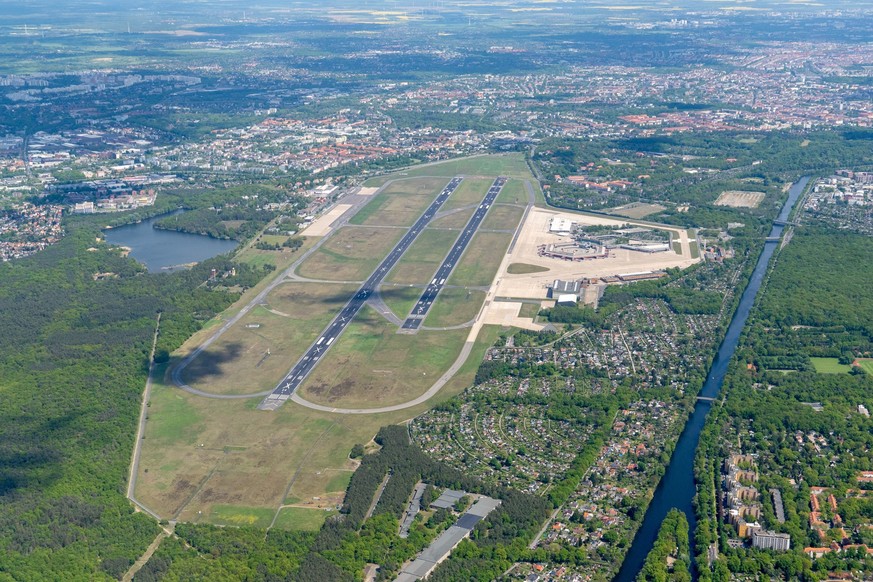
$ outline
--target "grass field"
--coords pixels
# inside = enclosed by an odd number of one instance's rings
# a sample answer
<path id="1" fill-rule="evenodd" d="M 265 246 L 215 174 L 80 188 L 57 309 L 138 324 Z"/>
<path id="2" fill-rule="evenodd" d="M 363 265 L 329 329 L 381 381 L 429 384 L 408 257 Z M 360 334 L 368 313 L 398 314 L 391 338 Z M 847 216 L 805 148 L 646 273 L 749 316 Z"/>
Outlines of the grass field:
<path id="1" fill-rule="evenodd" d="M 454 229 L 458 231 L 462 230 L 464 226 L 468 223 L 476 208 L 468 208 L 470 209 L 459 210 L 445 216 L 442 216 L 434 220 L 429 224 L 429 228 L 441 228 Z"/>
<path id="2" fill-rule="evenodd" d="M 443 288 L 428 314 L 423 325 L 429 327 L 446 327 L 464 324 L 474 319 L 478 313 L 485 299 L 485 293 L 481 291 L 469 290 L 457 288 Z"/>
<path id="3" fill-rule="evenodd" d="M 501 229 L 509 230 L 514 232 L 524 213 L 524 209 L 521 207 L 502 205 L 496 205 L 490 209 L 488 214 L 479 228 L 496 230 Z"/>
<path id="4" fill-rule="evenodd" d="M 471 177 L 464 180 L 444 204 L 441 210 L 446 211 L 479 204 L 484 198 L 493 180 L 488 178 L 475 178 Z"/>
<path id="5" fill-rule="evenodd" d="M 425 229 L 420 234 L 391 272 L 386 276 L 386 282 L 401 284 L 425 284 L 429 282 L 458 237 L 460 232 L 441 230 Z"/>
<path id="6" fill-rule="evenodd" d="M 522 263 L 513 263 L 507 266 L 506 272 L 509 274 L 530 274 L 549 271 L 549 268 L 540 266 Z"/>
<path id="7" fill-rule="evenodd" d="M 414 335 L 398 334 L 396 326 L 386 321 L 372 309 L 368 307 L 362 310 L 301 387 L 300 394 L 309 401 L 347 408 L 361 407 L 370 408 L 405 402 L 423 393 L 457 358 L 469 330 L 464 329 L 447 331 L 422 331 Z"/>
<path id="8" fill-rule="evenodd" d="M 458 264 L 447 282 L 448 285 L 463 286 L 486 286 L 491 284 L 505 252 L 513 235 L 506 233 L 500 233 L 478 232 L 470 243 Z"/>
<path id="9" fill-rule="evenodd" d="M 539 313 L 541 309 L 540 305 L 531 303 L 523 303 L 521 308 L 519 312 L 519 317 L 535 319 Z"/>
<path id="10" fill-rule="evenodd" d="M 253 526 L 263 528 L 267 528 L 270 524 L 274 515 L 274 511 L 268 508 L 259 508 L 225 505 L 214 505 L 208 517 L 209 522 L 217 525 L 236 526 Z"/>
<path id="11" fill-rule="evenodd" d="M 346 281 L 363 281 L 373 272 L 382 260 L 403 236 L 406 230 L 394 228 L 377 228 L 345 226 L 334 233 L 325 243 L 297 268 L 297 272 L 300 276 L 315 279 Z"/>
<path id="12" fill-rule="evenodd" d="M 817 373 L 830 374 L 834 374 L 847 373 L 851 371 L 851 366 L 849 365 L 840 364 L 837 358 L 829 358 L 811 357 L 810 359 Z"/>
<path id="13" fill-rule="evenodd" d="M 183 379 L 192 386 L 218 394 L 246 394 L 273 388 L 281 378 L 358 288 L 353 285 L 306 283 L 286 283 L 276 288 L 268 297 L 268 306 L 256 306 L 193 361 L 183 372 Z"/>
<path id="14" fill-rule="evenodd" d="M 401 318 L 405 318 L 409 313 L 421 295 L 423 289 L 416 287 L 397 287 L 384 285 L 380 290 L 383 300 L 388 306 L 394 314 Z"/>
<path id="15" fill-rule="evenodd" d="M 291 530 L 314 531 L 318 531 L 328 516 L 334 515 L 337 511 L 300 507 L 285 507 L 280 510 L 275 526 L 280 529 Z"/>
<path id="16" fill-rule="evenodd" d="M 873 359 L 859 359 L 858 361 L 860 366 L 870 375 L 873 375 Z"/>
<path id="17" fill-rule="evenodd" d="M 152 392 L 136 492 L 139 499 L 163 518 L 173 518 L 178 510 L 181 521 L 211 521 L 212 507 L 226 505 L 247 508 L 242 514 L 250 513 L 249 508 L 267 508 L 274 511 L 288 499 L 327 509 L 340 502 L 338 473 L 352 471 L 357 464 L 347 458 L 353 444 L 369 442 L 381 426 L 404 421 L 453 396 L 470 384 L 487 348 L 495 341 L 500 330 L 496 325 L 482 328 L 471 355 L 456 375 L 430 403 L 388 414 L 347 416 L 314 411 L 289 403 L 272 413 L 255 410 L 259 399 L 226 401 L 202 398 L 185 393 L 165 383 L 159 375 Z M 287 497 L 284 492 L 293 478 Z M 294 526 L 277 523 L 277 527 Z"/>
<path id="18" fill-rule="evenodd" d="M 377 226 L 411 226 L 420 216 L 448 181 L 445 177 L 429 178 L 410 179 L 399 180 L 389 185 L 377 195 L 349 221 L 351 224 Z"/>
<path id="19" fill-rule="evenodd" d="M 522 181 L 514 179 L 515 180 L 509 180 L 504 186 L 501 192 L 497 198 L 495 203 L 503 203 L 524 206 L 528 203 L 528 195 Z"/>
<path id="20" fill-rule="evenodd" d="M 478 156 L 424 165 L 385 176 L 376 177 L 366 181 L 365 185 L 369 187 L 379 186 L 396 177 L 425 176 L 438 176 L 453 177 L 457 175 L 476 176 L 481 176 L 493 178 L 500 175 L 512 178 L 530 179 L 531 175 L 522 153 L 511 153 L 507 154 Z"/>

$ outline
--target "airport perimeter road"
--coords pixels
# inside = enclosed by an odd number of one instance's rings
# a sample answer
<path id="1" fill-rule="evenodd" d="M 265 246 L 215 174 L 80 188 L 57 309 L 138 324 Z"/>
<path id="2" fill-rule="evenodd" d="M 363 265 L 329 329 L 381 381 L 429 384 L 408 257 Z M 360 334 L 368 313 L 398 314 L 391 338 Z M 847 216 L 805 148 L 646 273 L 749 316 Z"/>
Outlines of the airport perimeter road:
<path id="1" fill-rule="evenodd" d="M 455 177 L 447 184 L 434 201 L 397 244 L 328 326 L 272 392 L 261 403 L 258 408 L 262 410 L 274 410 L 288 400 L 297 388 L 315 367 L 320 359 L 354 318 L 385 277 L 428 224 L 442 205 L 462 182 L 463 178 Z"/>
<path id="2" fill-rule="evenodd" d="M 473 215 L 438 269 L 434 278 L 424 291 L 402 326 L 402 330 L 413 331 L 419 328 L 450 275 L 485 217 L 489 209 L 501 191 L 507 180 L 505 177 L 497 177 L 490 187 L 485 197 Z"/>

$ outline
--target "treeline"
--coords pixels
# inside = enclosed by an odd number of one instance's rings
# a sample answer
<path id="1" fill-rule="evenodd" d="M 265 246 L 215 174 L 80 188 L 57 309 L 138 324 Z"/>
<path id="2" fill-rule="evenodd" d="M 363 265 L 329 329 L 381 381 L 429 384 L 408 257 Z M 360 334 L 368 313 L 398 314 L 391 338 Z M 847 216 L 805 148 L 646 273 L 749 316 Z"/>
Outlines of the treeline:
<path id="1" fill-rule="evenodd" d="M 685 514 L 676 509 L 672 509 L 667 515 L 661 525 L 658 536 L 637 578 L 637 582 L 691 582 L 691 557 L 689 551 L 689 527 Z M 674 560 L 672 564 L 668 564 L 668 557 Z"/>

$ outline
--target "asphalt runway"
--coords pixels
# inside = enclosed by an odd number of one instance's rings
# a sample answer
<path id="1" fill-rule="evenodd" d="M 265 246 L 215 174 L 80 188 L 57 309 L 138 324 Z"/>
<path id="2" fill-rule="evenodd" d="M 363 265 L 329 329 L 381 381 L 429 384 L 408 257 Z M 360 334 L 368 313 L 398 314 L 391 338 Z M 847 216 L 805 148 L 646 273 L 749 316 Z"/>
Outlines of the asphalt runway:
<path id="1" fill-rule="evenodd" d="M 428 224 L 442 205 L 459 186 L 464 178 L 454 177 L 444 188 L 429 207 L 418 219 L 343 308 L 272 392 L 257 407 L 262 410 L 274 410 L 284 403 L 307 377 L 327 351 L 354 318 L 385 277 Z"/>
<path id="2" fill-rule="evenodd" d="M 498 177 L 491 185 L 485 197 L 473 215 L 438 269 L 433 279 L 424 291 L 403 324 L 401 329 L 410 331 L 417 330 L 421 325 L 437 297 L 486 215 L 489 209 L 507 181 L 505 177 Z"/>

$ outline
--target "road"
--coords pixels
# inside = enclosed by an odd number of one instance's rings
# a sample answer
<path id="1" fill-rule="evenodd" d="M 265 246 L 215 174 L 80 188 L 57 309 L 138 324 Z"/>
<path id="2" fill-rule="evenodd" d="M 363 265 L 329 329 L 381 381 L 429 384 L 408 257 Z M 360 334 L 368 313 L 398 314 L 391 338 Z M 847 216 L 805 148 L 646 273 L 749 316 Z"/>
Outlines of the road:
<path id="1" fill-rule="evenodd" d="M 291 397 L 294 392 L 310 373 L 376 290 L 383 280 L 428 224 L 442 205 L 462 182 L 463 178 L 455 176 L 444 188 L 431 204 L 401 239 L 390 253 L 363 284 L 326 328 L 270 394 L 266 396 L 258 407 L 261 410 L 275 410 Z"/>
<path id="2" fill-rule="evenodd" d="M 504 177 L 499 177 L 494 180 L 485 197 L 472 216 L 438 269 L 433 279 L 424 291 L 402 326 L 403 330 L 417 330 L 420 326 L 446 282 L 489 210 L 508 179 Z"/>

